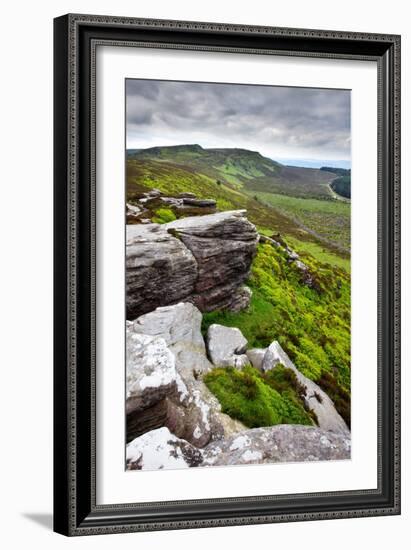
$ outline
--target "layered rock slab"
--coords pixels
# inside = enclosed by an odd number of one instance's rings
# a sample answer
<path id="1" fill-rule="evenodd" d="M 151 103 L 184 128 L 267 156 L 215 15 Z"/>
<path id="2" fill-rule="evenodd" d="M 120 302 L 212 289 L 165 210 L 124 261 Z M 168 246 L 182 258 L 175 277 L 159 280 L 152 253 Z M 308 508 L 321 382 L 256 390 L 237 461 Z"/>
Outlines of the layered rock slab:
<path id="1" fill-rule="evenodd" d="M 172 236 L 160 225 L 151 223 L 146 225 L 128 225 L 126 239 L 126 296 L 127 318 L 131 319 L 153 310 L 160 305 L 174 303 L 184 300 L 193 294 L 198 275 L 197 263 L 193 255 L 182 242 Z"/>
<path id="2" fill-rule="evenodd" d="M 210 443 L 202 452 L 203 458 L 202 466 L 215 466 L 245 464 L 257 464 L 283 462 L 295 462 L 350 459 L 351 442 L 350 437 L 343 434 L 332 433 L 319 428 L 296 425 L 279 425 L 271 427 L 257 428 L 245 431 L 220 441 Z"/>
<path id="3" fill-rule="evenodd" d="M 252 260 L 255 254 L 259 237 L 255 226 L 246 219 L 246 210 L 238 210 L 176 220 L 165 225 L 168 232 L 180 239 L 195 257 L 198 268 L 198 274 L 192 298 L 194 304 L 202 311 L 212 311 L 216 309 L 230 309 L 231 304 L 238 300 L 237 292 L 249 275 Z"/>
<path id="4" fill-rule="evenodd" d="M 145 469 L 149 470 L 162 469 L 176 469 L 201 466 L 217 466 L 272 463 L 335 460 L 345 460 L 351 457 L 351 444 L 350 437 L 343 434 L 329 432 L 319 428 L 294 425 L 276 425 L 278 426 L 249 429 L 221 440 L 210 442 L 204 449 L 199 449 L 189 443 L 185 440 L 177 437 L 166 428 L 161 428 L 147 433 L 137 438 L 127 445 L 126 456 L 128 470 Z"/>
<path id="5" fill-rule="evenodd" d="M 183 218 L 163 225 L 153 224 L 127 226 L 126 257 L 127 318 L 131 320 L 160 306 L 175 304 L 181 301 L 191 301 L 202 311 L 212 311 L 216 309 L 233 309 L 237 311 L 247 306 L 252 293 L 242 285 L 248 277 L 252 260 L 256 252 L 258 234 L 254 225 L 247 220 L 244 210 L 199 216 Z"/>

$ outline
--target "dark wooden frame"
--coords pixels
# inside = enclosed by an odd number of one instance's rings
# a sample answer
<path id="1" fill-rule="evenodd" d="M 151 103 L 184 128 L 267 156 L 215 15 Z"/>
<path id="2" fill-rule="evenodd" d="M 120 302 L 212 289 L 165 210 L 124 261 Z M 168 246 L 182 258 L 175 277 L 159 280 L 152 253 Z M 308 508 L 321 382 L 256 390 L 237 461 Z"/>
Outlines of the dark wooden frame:
<path id="1" fill-rule="evenodd" d="M 248 26 L 81 15 L 65 15 L 54 20 L 54 114 L 55 124 L 54 161 L 55 252 L 54 415 L 54 530 L 65 535 L 76 535 L 264 523 L 273 522 L 400 514 L 400 204 L 400 36 L 389 35 Z M 99 44 L 161 47 L 197 50 L 373 60 L 378 64 L 378 235 L 378 489 L 342 492 L 148 503 L 144 504 L 96 505 L 95 450 L 95 145 L 94 137 L 95 52 Z"/>

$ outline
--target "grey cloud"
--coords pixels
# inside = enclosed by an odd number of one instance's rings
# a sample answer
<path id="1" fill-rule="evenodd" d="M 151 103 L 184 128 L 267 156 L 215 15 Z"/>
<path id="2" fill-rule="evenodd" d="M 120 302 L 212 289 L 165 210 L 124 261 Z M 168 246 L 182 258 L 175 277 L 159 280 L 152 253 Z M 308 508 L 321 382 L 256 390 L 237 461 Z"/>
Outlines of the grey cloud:
<path id="1" fill-rule="evenodd" d="M 197 142 L 201 137 L 204 146 L 244 146 L 274 157 L 279 150 L 283 156 L 286 152 L 294 157 L 317 151 L 324 158 L 328 155 L 350 158 L 350 93 L 346 90 L 336 90 L 244 85 L 138 80 L 130 80 L 126 83 L 127 105 L 127 133 L 129 142 L 139 139 L 138 147 L 152 146 L 154 137 L 162 136 L 163 144 Z"/>

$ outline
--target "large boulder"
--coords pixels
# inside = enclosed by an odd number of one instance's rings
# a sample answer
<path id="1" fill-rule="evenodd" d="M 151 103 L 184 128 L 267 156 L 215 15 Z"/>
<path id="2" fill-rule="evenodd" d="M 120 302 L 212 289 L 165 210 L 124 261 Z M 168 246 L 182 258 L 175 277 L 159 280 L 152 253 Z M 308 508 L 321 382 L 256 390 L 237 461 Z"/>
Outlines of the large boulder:
<path id="1" fill-rule="evenodd" d="M 127 319 L 133 319 L 139 315 L 153 310 L 158 306 L 177 302 L 184 300 L 193 295 L 198 275 L 197 263 L 193 255 L 182 242 L 172 236 L 160 225 L 151 223 L 146 225 L 127 225 L 126 254 L 126 295 Z"/>
<path id="2" fill-rule="evenodd" d="M 296 425 L 276 425 L 278 426 L 251 429 L 222 440 L 210 443 L 202 452 L 203 458 L 202 466 L 213 466 L 247 464 L 256 464 L 282 462 L 295 462 L 350 459 L 351 441 L 349 434 L 333 433 L 318 428 Z"/>
<path id="3" fill-rule="evenodd" d="M 244 210 L 235 211 L 188 217 L 162 225 L 151 223 L 127 226 L 126 253 L 126 294 L 127 318 L 131 320 L 160 306 L 176 304 L 181 301 L 191 301 L 202 311 L 209 311 L 226 308 L 236 310 L 247 307 L 252 293 L 242 285 L 248 276 L 258 240 L 258 235 L 254 225 L 247 220 Z M 156 197 L 152 199 L 145 198 L 140 200 L 157 200 L 164 201 L 168 198 Z M 201 210 L 206 207 L 184 205 L 182 206 Z M 182 203 L 184 199 L 174 199 Z"/>
<path id="4" fill-rule="evenodd" d="M 262 364 L 262 370 L 266 372 L 274 368 L 280 363 L 285 367 L 291 369 L 295 374 L 298 381 L 305 389 L 304 401 L 308 409 L 314 412 L 318 422 L 318 426 L 322 429 L 344 434 L 348 434 L 349 430 L 345 422 L 336 409 L 333 402 L 327 394 L 314 382 L 302 374 L 293 363 L 277 341 L 274 341 L 267 349 Z"/>
<path id="5" fill-rule="evenodd" d="M 192 300 L 201 311 L 230 308 L 237 291 L 248 277 L 252 260 L 255 254 L 258 240 L 258 234 L 254 225 L 246 219 L 246 210 L 238 210 L 202 216 L 183 218 L 166 224 L 167 231 L 179 239 L 190 251 L 196 260 L 198 268 L 198 277 L 196 281 Z"/>
<path id="6" fill-rule="evenodd" d="M 208 354 L 213 364 L 218 367 L 226 367 L 230 366 L 240 369 L 247 364 L 249 364 L 249 360 L 245 354 L 248 342 L 239 329 L 235 327 L 228 327 L 216 324 L 209 325 L 207 333 L 207 342 Z"/>

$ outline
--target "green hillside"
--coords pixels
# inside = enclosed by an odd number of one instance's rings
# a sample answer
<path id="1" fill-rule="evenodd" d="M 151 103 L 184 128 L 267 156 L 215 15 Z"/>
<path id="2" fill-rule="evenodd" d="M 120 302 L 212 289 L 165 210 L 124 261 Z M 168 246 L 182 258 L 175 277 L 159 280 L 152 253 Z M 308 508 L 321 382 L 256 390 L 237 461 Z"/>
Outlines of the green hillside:
<path id="1" fill-rule="evenodd" d="M 216 198 L 219 210 L 246 208 L 250 219 L 261 231 L 270 234 L 276 231 L 303 242 L 315 244 L 322 249 L 343 258 L 349 258 L 350 230 L 349 205 L 345 205 L 336 200 L 328 185 L 337 175 L 323 170 L 285 166 L 261 155 L 257 152 L 240 149 L 204 149 L 199 145 L 181 145 L 168 147 L 156 147 L 140 150 L 129 150 L 127 157 L 127 198 L 131 203 L 142 192 L 151 188 L 157 188 L 164 193 L 172 195 L 182 192 L 194 192 L 199 198 Z"/>
<path id="2" fill-rule="evenodd" d="M 314 279 L 313 288 L 309 287 L 302 282 L 300 273 L 293 263 L 287 262 L 287 255 L 269 244 L 260 244 L 252 266 L 251 275 L 247 282 L 253 293 L 249 309 L 236 313 L 217 311 L 203 314 L 203 328 L 205 333 L 209 325 L 215 323 L 239 328 L 249 342 L 250 347 L 266 347 L 276 338 L 300 371 L 321 386 L 333 400 L 337 409 L 349 425 L 350 417 L 350 278 L 345 270 L 316 260 L 310 253 L 302 253 L 301 258 L 308 267 Z"/>

